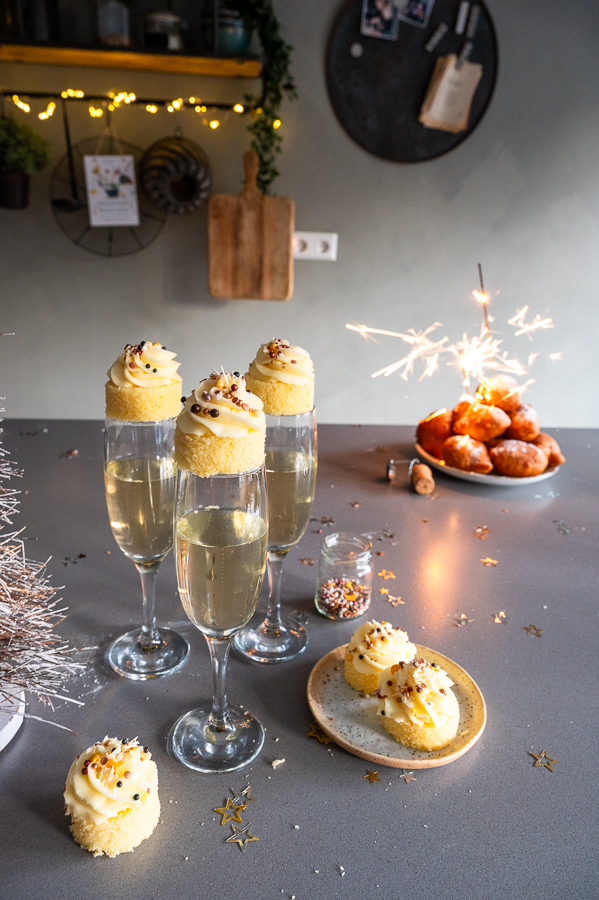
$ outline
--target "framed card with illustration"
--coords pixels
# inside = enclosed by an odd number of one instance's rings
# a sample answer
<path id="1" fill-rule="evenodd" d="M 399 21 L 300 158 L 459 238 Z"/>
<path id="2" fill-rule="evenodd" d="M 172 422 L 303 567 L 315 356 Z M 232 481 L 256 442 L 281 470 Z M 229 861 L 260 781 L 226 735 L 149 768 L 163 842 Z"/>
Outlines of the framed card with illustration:
<path id="1" fill-rule="evenodd" d="M 135 165 L 133 156 L 125 155 L 84 155 L 84 169 L 89 212 L 89 219 L 91 227 L 113 226 L 139 226 L 140 222 L 135 173 Z"/>

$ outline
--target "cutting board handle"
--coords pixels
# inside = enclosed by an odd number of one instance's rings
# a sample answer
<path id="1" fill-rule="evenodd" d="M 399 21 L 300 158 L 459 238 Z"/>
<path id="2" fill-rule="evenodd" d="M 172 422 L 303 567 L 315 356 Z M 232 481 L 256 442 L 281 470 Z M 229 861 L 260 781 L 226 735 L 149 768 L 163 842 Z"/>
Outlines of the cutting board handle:
<path id="1" fill-rule="evenodd" d="M 249 149 L 244 154 L 243 162 L 244 166 L 245 177 L 244 192 L 249 193 L 259 192 L 256 182 L 260 163 L 258 154 L 254 149 Z"/>

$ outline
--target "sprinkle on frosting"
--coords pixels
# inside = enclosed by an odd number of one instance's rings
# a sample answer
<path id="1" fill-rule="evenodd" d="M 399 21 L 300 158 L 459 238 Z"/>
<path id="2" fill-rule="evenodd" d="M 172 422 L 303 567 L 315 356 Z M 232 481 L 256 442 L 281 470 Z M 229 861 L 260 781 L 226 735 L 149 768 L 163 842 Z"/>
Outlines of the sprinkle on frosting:
<path id="1" fill-rule="evenodd" d="M 190 396 L 185 399 L 183 409 L 177 420 L 177 425 L 182 432 L 200 436 L 210 433 L 216 436 L 236 439 L 245 436 L 250 432 L 265 431 L 266 425 L 262 400 L 246 389 L 245 378 L 237 373 L 227 373 L 221 370 L 220 374 L 213 371 L 209 378 L 202 380 Z"/>
<path id="2" fill-rule="evenodd" d="M 453 683 L 445 671 L 436 664 L 420 658 L 407 662 L 399 662 L 384 670 L 379 677 L 377 689 L 374 694 L 379 700 L 379 714 L 385 715 L 398 722 L 411 723 L 422 727 L 431 726 L 437 727 L 445 725 L 449 718 L 455 715 L 458 709 L 457 701 L 451 689 Z"/>
<path id="3" fill-rule="evenodd" d="M 134 386 L 139 387 L 160 387 L 183 382 L 177 371 L 181 363 L 174 361 L 176 354 L 168 350 L 158 342 L 143 341 L 137 345 L 127 344 L 123 352 L 113 364 L 107 374 L 109 379 L 118 387 Z"/>
<path id="4" fill-rule="evenodd" d="M 348 655 L 351 653 L 355 669 L 362 674 L 373 674 L 378 673 L 400 660 L 409 660 L 416 654 L 416 646 L 410 642 L 407 634 L 399 628 L 394 628 L 390 623 L 371 620 L 361 625 L 352 636 L 348 646 Z"/>
<path id="5" fill-rule="evenodd" d="M 250 374 L 259 380 L 270 382 L 280 382 L 291 385 L 302 386 L 308 385 L 313 377 L 314 373 L 313 363 L 308 353 L 300 347 L 291 345 L 283 339 L 276 338 L 260 347 L 254 360 L 250 365 Z"/>
<path id="6" fill-rule="evenodd" d="M 73 763 L 68 775 L 64 794 L 66 806 L 64 811 L 73 817 L 98 824 L 140 804 L 149 793 L 157 790 L 157 769 L 147 749 L 140 746 L 136 740 L 122 740 L 106 737 L 104 741 L 95 743 L 84 751 Z"/>

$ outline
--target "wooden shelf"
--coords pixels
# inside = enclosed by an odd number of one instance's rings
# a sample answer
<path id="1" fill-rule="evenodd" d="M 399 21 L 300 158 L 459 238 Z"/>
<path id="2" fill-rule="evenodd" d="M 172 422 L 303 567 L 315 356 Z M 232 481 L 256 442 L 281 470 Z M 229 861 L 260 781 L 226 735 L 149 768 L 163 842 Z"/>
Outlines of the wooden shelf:
<path id="1" fill-rule="evenodd" d="M 201 57 L 173 54 L 162 54 L 124 50 L 115 50 L 51 47 L 14 44 L 0 44 L 0 60 L 16 62 L 102 68 L 116 68 L 143 71 L 153 71 L 180 74 L 248 78 L 257 78 L 261 75 L 262 66 L 259 60 L 228 58 Z"/>

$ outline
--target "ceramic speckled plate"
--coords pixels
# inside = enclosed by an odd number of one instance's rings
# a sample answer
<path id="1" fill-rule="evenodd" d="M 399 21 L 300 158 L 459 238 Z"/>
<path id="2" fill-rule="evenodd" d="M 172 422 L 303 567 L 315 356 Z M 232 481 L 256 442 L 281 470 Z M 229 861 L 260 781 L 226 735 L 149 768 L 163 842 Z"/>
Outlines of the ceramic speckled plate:
<path id="1" fill-rule="evenodd" d="M 449 745 L 440 750 L 429 752 L 416 750 L 399 744 L 384 729 L 377 714 L 378 703 L 372 695 L 363 697 L 346 683 L 343 676 L 343 667 L 347 644 L 328 652 L 313 668 L 308 681 L 307 692 L 310 708 L 320 727 L 340 746 L 353 754 L 378 765 L 406 768 L 425 768 L 445 765 L 460 757 L 474 745 L 483 733 L 486 722 L 486 705 L 480 688 L 464 669 L 442 654 L 417 644 L 417 654 L 430 662 L 435 662 L 445 670 L 454 683 L 453 690 L 458 700 L 461 714 L 457 735 Z"/>
<path id="2" fill-rule="evenodd" d="M 447 465 L 423 449 L 420 444 L 416 443 L 416 451 L 427 463 L 435 469 L 460 480 L 494 486 L 510 487 L 536 483 L 551 477 L 558 471 L 559 465 L 547 469 L 539 475 L 519 478 L 504 476 L 496 474 L 485 474 L 461 470 Z"/>

